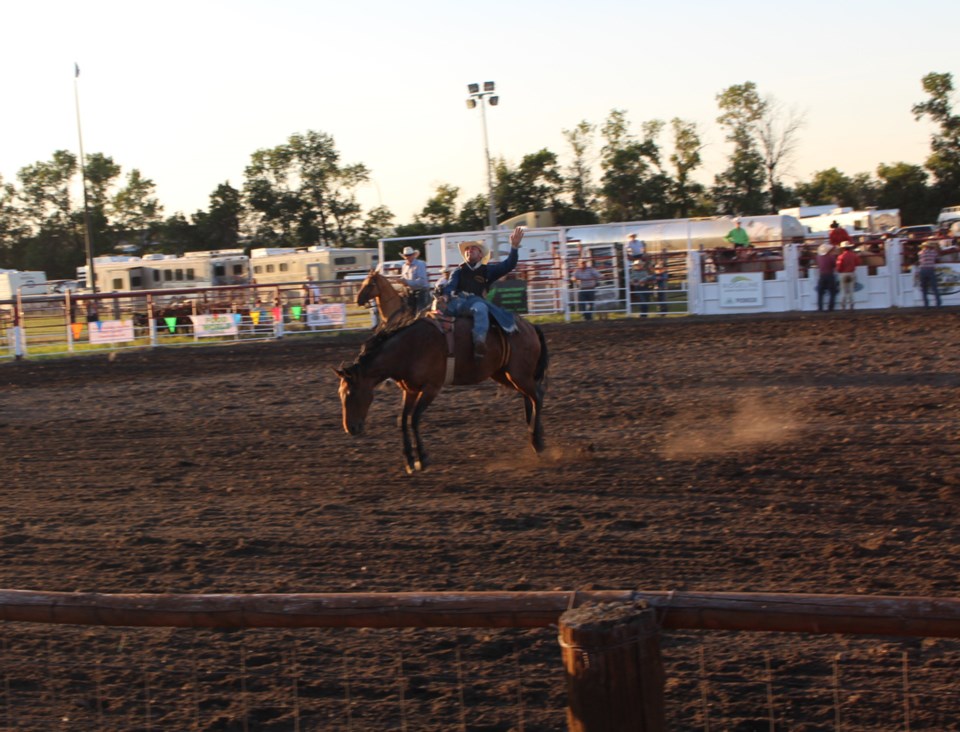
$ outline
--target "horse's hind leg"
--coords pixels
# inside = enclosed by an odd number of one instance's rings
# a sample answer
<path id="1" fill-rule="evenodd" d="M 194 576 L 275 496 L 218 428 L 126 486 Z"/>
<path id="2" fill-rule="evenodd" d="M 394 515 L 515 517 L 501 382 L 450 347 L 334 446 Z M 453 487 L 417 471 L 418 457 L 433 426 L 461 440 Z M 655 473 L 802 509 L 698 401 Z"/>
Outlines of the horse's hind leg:
<path id="1" fill-rule="evenodd" d="M 439 389 L 435 390 L 423 390 L 418 396 L 412 416 L 411 423 L 414 439 L 414 444 L 416 452 L 416 459 L 415 463 L 416 469 L 421 470 L 425 469 L 428 464 L 428 460 L 419 431 L 420 421 L 423 414 L 435 398 L 439 392 Z"/>
<path id="2" fill-rule="evenodd" d="M 542 401 L 542 394 L 540 389 L 536 389 L 533 396 L 524 395 L 525 410 L 527 422 L 531 437 L 531 444 L 533 448 L 537 453 L 541 453 L 545 448 L 545 444 L 544 433 L 541 419 Z"/>
<path id="3" fill-rule="evenodd" d="M 541 412 L 543 400 L 543 390 L 540 384 L 526 383 L 527 380 L 517 380 L 509 373 L 503 373 L 492 376 L 495 381 L 511 387 L 522 395 L 524 404 L 524 411 L 532 448 L 538 453 L 542 452 L 545 448 L 544 432 L 541 419 Z"/>
<path id="4" fill-rule="evenodd" d="M 414 458 L 414 446 L 411 437 L 411 423 L 415 408 L 418 395 L 416 391 L 403 391 L 402 410 L 399 420 L 403 441 L 403 449 L 405 461 L 405 467 L 408 474 L 420 469 L 420 460 Z M 414 429 L 412 434 L 417 435 Z"/>

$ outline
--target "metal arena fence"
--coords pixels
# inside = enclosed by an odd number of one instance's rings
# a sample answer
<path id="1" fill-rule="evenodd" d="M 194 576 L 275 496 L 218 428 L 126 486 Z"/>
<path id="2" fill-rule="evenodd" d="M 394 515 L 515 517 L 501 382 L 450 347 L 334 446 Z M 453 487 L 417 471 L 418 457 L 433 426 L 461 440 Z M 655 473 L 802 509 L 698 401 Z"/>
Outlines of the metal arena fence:
<path id="1" fill-rule="evenodd" d="M 0 302 L 0 359 L 164 346 L 183 346 L 274 339 L 308 333 L 368 330 L 376 325 L 375 311 L 355 304 L 362 278 L 361 274 L 345 280 L 158 290 L 141 292 L 81 293 L 66 292 L 55 296 L 35 296 Z M 564 275 L 564 268 L 554 262 L 527 263 L 496 285 L 492 299 L 516 312 L 532 316 L 561 315 L 569 320 L 578 313 L 605 317 L 611 313 L 645 315 L 685 314 L 687 310 L 683 281 L 676 279 L 656 292 L 652 286 L 630 292 L 620 260 L 596 258 L 602 280 L 589 307 Z M 681 276 L 683 255 L 668 259 L 676 277 Z M 399 272 L 386 271 L 386 275 L 400 288 Z M 442 274 L 438 268 L 431 268 L 431 281 L 436 282 Z"/>
<path id="2" fill-rule="evenodd" d="M 609 591 L 574 593 L 424 593 L 329 595 L 186 596 L 3 592 L 0 601 L 0 717 L 5 729 L 192 730 L 558 730 L 636 729 L 711 730 L 945 730 L 957 728 L 960 601 L 924 598 L 728 593 L 653 593 Z M 593 643 L 582 625 L 571 634 L 574 613 L 628 606 L 637 597 L 647 598 L 657 619 L 654 637 L 663 666 L 654 698 L 642 703 L 663 715 L 659 725 L 619 727 L 587 720 L 592 710 L 635 706 L 640 691 L 628 683 L 597 685 L 597 675 L 632 669 L 656 678 L 660 659 L 642 666 L 622 635 L 594 625 Z M 901 637 L 863 638 L 870 633 L 890 633 Z M 577 698 L 586 714 L 572 714 Z"/>
<path id="3" fill-rule="evenodd" d="M 721 249 L 686 251 L 651 251 L 638 261 L 620 244 L 586 245 L 573 242 L 558 244 L 545 254 L 521 261 L 515 271 L 494 285 L 490 298 L 512 311 L 531 316 L 560 316 L 566 320 L 610 317 L 661 317 L 692 314 L 729 314 L 817 310 L 816 250 L 820 240 L 804 242 L 760 242 L 748 249 Z M 373 311 L 355 305 L 363 273 L 342 280 L 90 294 L 67 292 L 58 295 L 22 297 L 0 303 L 0 359 L 95 351 L 274 339 L 308 333 L 371 329 L 377 322 Z M 918 241 L 876 239 L 862 243 L 854 298 L 856 308 L 916 307 L 922 304 L 915 273 Z M 941 250 L 937 272 L 945 305 L 960 305 L 960 249 Z M 582 259 L 600 274 L 596 289 L 581 290 L 574 272 Z M 399 269 L 386 262 L 383 271 L 400 288 Z M 427 267 L 433 284 L 446 274 L 440 266 Z"/>

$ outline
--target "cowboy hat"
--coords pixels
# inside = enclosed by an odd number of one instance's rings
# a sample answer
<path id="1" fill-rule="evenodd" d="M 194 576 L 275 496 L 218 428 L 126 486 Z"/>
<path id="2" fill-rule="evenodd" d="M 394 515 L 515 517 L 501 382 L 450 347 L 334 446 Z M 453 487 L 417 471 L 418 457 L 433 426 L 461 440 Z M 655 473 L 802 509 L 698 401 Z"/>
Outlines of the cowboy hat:
<path id="1" fill-rule="evenodd" d="M 411 246 L 407 246 L 401 252 L 402 256 L 417 255 L 420 253 Z"/>
<path id="2" fill-rule="evenodd" d="M 936 242 L 927 240 L 922 245 L 922 246 L 928 248 L 939 248 L 938 244 Z"/>
<path id="3" fill-rule="evenodd" d="M 477 240 L 473 241 L 467 241 L 461 242 L 458 244 L 461 255 L 466 262 L 468 258 L 467 252 L 471 247 L 476 246 L 480 248 L 482 253 L 481 259 L 481 263 L 485 264 L 489 261 L 491 254 L 489 248 L 485 242 L 481 240 Z"/>

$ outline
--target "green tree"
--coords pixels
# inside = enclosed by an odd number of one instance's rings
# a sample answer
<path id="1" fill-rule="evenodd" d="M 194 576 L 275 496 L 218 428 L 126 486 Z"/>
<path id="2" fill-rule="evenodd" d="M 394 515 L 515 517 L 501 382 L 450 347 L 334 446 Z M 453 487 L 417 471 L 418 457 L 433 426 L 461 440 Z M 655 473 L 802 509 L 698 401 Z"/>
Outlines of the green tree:
<path id="1" fill-rule="evenodd" d="M 955 205 L 960 203 L 960 116 L 954 114 L 951 96 L 954 90 L 952 73 L 928 73 L 922 80 L 923 90 L 929 95 L 929 99 L 913 106 L 912 111 L 917 120 L 926 117 L 939 126 L 939 131 L 931 135 L 931 153 L 924 166 L 934 175 L 936 192 L 940 205 Z"/>
<path id="2" fill-rule="evenodd" d="M 661 167 L 660 150 L 656 140 L 663 126 L 660 120 L 648 121 L 642 125 L 643 139 L 638 141 L 629 129 L 629 123 L 623 110 L 613 109 L 600 130 L 605 143 L 601 151 L 601 167 L 603 171 L 600 189 L 602 200 L 601 218 L 607 221 L 624 221 L 668 217 L 668 192 L 672 183 Z"/>
<path id="3" fill-rule="evenodd" d="M 197 236 L 204 249 L 234 248 L 238 246 L 240 239 L 240 224 L 243 207 L 240 191 L 231 186 L 228 181 L 219 185 L 210 196 L 210 205 L 207 211 L 198 210 L 191 218 L 197 230 Z"/>
<path id="4" fill-rule="evenodd" d="M 670 192 L 670 204 L 675 218 L 686 218 L 692 215 L 705 190 L 703 185 L 692 180 L 690 175 L 702 164 L 701 153 L 703 146 L 696 123 L 685 121 L 679 118 L 673 118 L 671 122 L 674 144 L 674 150 L 669 159 L 675 171 Z"/>
<path id="5" fill-rule="evenodd" d="M 876 204 L 880 209 L 895 208 L 900 209 L 902 224 L 907 225 L 920 224 L 936 220 L 938 208 L 932 201 L 928 184 L 928 174 L 921 166 L 901 162 L 892 164 L 880 164 L 877 169 L 877 177 L 879 181 Z"/>
<path id="6" fill-rule="evenodd" d="M 356 235 L 362 212 L 355 196 L 355 188 L 369 180 L 369 170 L 362 164 L 343 165 L 331 135 L 317 131 L 291 135 L 286 144 L 254 152 L 245 173 L 244 196 L 253 218 L 247 224 L 253 236 L 268 243 L 284 243 L 289 246 L 325 243 L 342 246 Z"/>
<path id="7" fill-rule="evenodd" d="M 50 161 L 40 162 L 23 167 L 17 174 L 20 184 L 19 199 L 25 238 L 22 243 L 21 266 L 25 269 L 43 270 L 52 278 L 65 278 L 73 275 L 78 264 L 83 261 L 85 249 L 83 232 L 82 209 L 75 211 L 71 199 L 71 182 L 77 167 L 77 157 L 68 151 L 60 150 L 54 152 Z"/>
<path id="8" fill-rule="evenodd" d="M 394 216 L 390 209 L 382 205 L 369 209 L 364 218 L 363 223 L 358 232 L 355 244 L 364 247 L 376 246 L 380 239 L 393 235 L 393 226 Z M 392 252 L 388 259 L 396 258 Z"/>
<path id="9" fill-rule="evenodd" d="M 21 254 L 21 245 L 25 232 L 20 211 L 18 207 L 16 190 L 13 184 L 6 183 L 0 175 L 0 268 L 19 269 L 19 258 Z"/>
<path id="10" fill-rule="evenodd" d="M 461 208 L 458 218 L 458 224 L 455 230 L 464 231 L 483 231 L 488 224 L 488 203 L 487 196 L 479 194 L 467 200 Z"/>
<path id="11" fill-rule="evenodd" d="M 124 232 L 137 232 L 144 233 L 159 224 L 161 219 L 162 207 L 155 195 L 155 185 L 153 181 L 143 177 L 138 169 L 132 169 L 127 176 L 125 183 L 110 199 L 111 221 L 113 229 Z"/>
<path id="12" fill-rule="evenodd" d="M 873 204 L 877 197 L 877 186 L 869 174 L 862 173 L 849 177 L 834 167 L 816 172 L 810 182 L 800 183 L 796 186 L 796 195 L 809 205 L 833 205 L 837 207 L 850 207 L 856 209 L 862 209 Z"/>
<path id="13" fill-rule="evenodd" d="M 525 155 L 517 167 L 511 168 L 502 158 L 495 163 L 495 198 L 500 221 L 528 212 L 546 210 L 555 211 L 558 207 L 563 188 L 563 178 L 559 169 L 557 155 L 545 148 L 533 153 Z"/>
<path id="14" fill-rule="evenodd" d="M 767 111 L 767 105 L 759 96 L 755 83 L 748 81 L 743 84 L 733 85 L 719 93 L 716 98 L 722 113 L 716 121 L 727 130 L 726 138 L 733 146 L 727 169 L 716 176 L 713 196 L 720 212 L 730 214 L 753 213 L 765 210 L 765 165 L 756 136 L 757 125 Z"/>
<path id="15" fill-rule="evenodd" d="M 595 125 L 586 121 L 582 121 L 570 130 L 563 130 L 562 133 L 572 151 L 572 160 L 563 181 L 564 188 L 570 197 L 570 205 L 573 210 L 584 211 L 590 211 L 594 208 L 596 194 L 593 186 L 591 173 L 593 161 L 590 152 L 593 144 L 592 139 L 596 129 Z"/>

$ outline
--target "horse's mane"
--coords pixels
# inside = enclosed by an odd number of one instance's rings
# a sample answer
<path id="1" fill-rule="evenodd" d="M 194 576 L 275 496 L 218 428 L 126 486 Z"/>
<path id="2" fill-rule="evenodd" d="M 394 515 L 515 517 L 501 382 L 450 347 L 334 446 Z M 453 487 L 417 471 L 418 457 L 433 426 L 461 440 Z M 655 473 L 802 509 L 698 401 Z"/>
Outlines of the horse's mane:
<path id="1" fill-rule="evenodd" d="M 383 345 L 394 336 L 415 324 L 419 318 L 417 314 L 403 312 L 398 314 L 388 322 L 377 327 L 373 333 L 362 345 L 356 360 L 352 366 L 364 367 L 372 360 L 381 349 Z"/>

